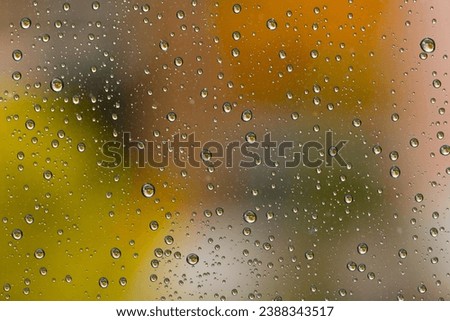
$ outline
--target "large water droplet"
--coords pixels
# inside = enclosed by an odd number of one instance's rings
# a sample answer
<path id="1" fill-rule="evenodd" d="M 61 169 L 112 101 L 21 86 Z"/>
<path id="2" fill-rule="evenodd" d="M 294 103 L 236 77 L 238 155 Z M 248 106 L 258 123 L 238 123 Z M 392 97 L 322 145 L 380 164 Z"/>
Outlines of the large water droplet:
<path id="1" fill-rule="evenodd" d="M 257 216 L 253 211 L 249 210 L 243 214 L 244 221 L 251 224 L 256 222 L 257 218 Z"/>
<path id="2" fill-rule="evenodd" d="M 21 51 L 17 49 L 12 52 L 12 56 L 13 60 L 18 61 L 20 61 L 22 59 L 23 55 Z"/>
<path id="3" fill-rule="evenodd" d="M 193 266 L 197 264 L 199 261 L 199 256 L 197 254 L 193 253 L 189 254 L 186 258 L 187 263 Z"/>
<path id="4" fill-rule="evenodd" d="M 99 286 L 102 288 L 107 288 L 109 284 L 109 282 L 107 278 L 105 277 L 101 277 L 98 282 Z"/>
<path id="5" fill-rule="evenodd" d="M 155 188 L 152 184 L 148 183 L 146 183 L 142 186 L 141 191 L 144 197 L 148 198 L 152 197 L 155 193 Z"/>
<path id="6" fill-rule="evenodd" d="M 368 251 L 368 245 L 365 243 L 360 243 L 359 245 L 358 243 L 357 249 L 358 253 L 362 255 L 366 254 Z"/>
<path id="7" fill-rule="evenodd" d="M 420 42 L 420 46 L 423 51 L 427 53 L 431 53 L 435 51 L 435 43 L 433 39 L 426 37 L 428 38 L 425 38 Z"/>
<path id="8" fill-rule="evenodd" d="M 273 18 L 271 18 L 267 20 L 266 25 L 269 30 L 275 30 L 277 27 L 277 23 L 275 19 Z"/>
<path id="9" fill-rule="evenodd" d="M 62 79 L 58 78 L 54 78 L 51 82 L 51 88 L 54 92 L 58 92 L 62 91 L 63 87 L 64 87 L 64 83 L 63 83 Z"/>
<path id="10" fill-rule="evenodd" d="M 25 17 L 20 20 L 20 24 L 21 28 L 26 29 L 30 28 L 32 23 L 30 19 L 26 17 Z"/>

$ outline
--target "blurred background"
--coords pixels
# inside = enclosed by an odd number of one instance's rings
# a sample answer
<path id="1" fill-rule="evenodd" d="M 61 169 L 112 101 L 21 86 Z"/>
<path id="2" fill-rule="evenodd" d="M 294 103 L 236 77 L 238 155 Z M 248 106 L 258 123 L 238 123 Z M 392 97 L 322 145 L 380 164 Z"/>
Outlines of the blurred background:
<path id="1" fill-rule="evenodd" d="M 148 1 L 5 1 L 0 15 L 1 147 L 0 299 L 8 300 L 450 300 L 449 225 L 450 175 L 447 104 L 450 42 L 448 38 L 450 3 L 444 0 L 421 1 L 353 0 L 296 1 Z M 138 167 L 137 150 L 132 150 L 132 166 L 99 167 L 104 157 L 101 146 L 108 141 L 120 141 L 127 131 L 134 140 L 154 142 L 157 157 L 177 133 L 186 136 L 193 133 L 198 141 L 243 142 L 254 136 L 259 142 L 267 132 L 277 141 L 293 141 L 299 149 L 307 141 L 324 142 L 327 131 L 332 131 L 334 141 L 349 141 L 340 153 L 348 165 L 285 168 L 284 162 L 293 156 L 278 157 L 274 169 L 262 163 L 254 168 L 230 167 L 178 167 L 172 162 L 163 168 Z M 151 184 L 150 193 L 141 191 L 145 184 Z M 253 220 L 243 218 L 251 210 Z"/>

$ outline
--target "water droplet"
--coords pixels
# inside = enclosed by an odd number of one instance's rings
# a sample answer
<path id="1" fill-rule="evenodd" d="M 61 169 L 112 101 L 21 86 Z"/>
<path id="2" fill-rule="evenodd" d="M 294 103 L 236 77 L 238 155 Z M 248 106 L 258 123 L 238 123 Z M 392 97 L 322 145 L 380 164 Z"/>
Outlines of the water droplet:
<path id="1" fill-rule="evenodd" d="M 242 112 L 241 119 L 245 122 L 247 122 L 251 120 L 253 116 L 252 111 L 248 109 L 247 109 Z"/>
<path id="2" fill-rule="evenodd" d="M 36 259 L 43 259 L 45 256 L 45 251 L 41 248 L 39 248 L 35 250 L 34 255 Z"/>
<path id="3" fill-rule="evenodd" d="M 147 183 L 142 186 L 141 191 L 144 197 L 148 198 L 152 197 L 155 193 L 155 188 L 152 184 L 148 183 Z"/>
<path id="4" fill-rule="evenodd" d="M 438 79 L 434 79 L 436 80 L 433 80 L 432 84 L 435 89 L 436 87 L 436 89 L 441 87 L 441 81 Z"/>
<path id="5" fill-rule="evenodd" d="M 181 67 L 183 64 L 183 59 L 180 57 L 176 57 L 174 60 L 174 65 L 178 67 Z"/>
<path id="6" fill-rule="evenodd" d="M 350 194 L 346 194 L 344 198 L 345 202 L 345 203 L 349 204 L 353 202 L 353 196 Z"/>
<path id="7" fill-rule="evenodd" d="M 86 148 L 85 144 L 81 142 L 77 145 L 77 150 L 80 152 L 84 152 Z"/>
<path id="8" fill-rule="evenodd" d="M 149 278 L 151 282 L 155 282 L 159 279 L 158 278 L 156 274 L 151 274 Z"/>
<path id="9" fill-rule="evenodd" d="M 376 155 L 380 154 L 382 151 L 382 150 L 381 146 L 377 145 L 375 145 L 372 150 L 374 151 L 372 152 Z"/>
<path id="10" fill-rule="evenodd" d="M 172 245 L 174 241 L 174 238 L 172 236 L 168 235 L 164 237 L 164 242 L 168 245 Z"/>
<path id="11" fill-rule="evenodd" d="M 438 229 L 433 227 L 433 228 L 430 229 L 430 235 L 434 237 L 437 237 L 438 235 Z"/>
<path id="12" fill-rule="evenodd" d="M 275 19 L 273 18 L 271 18 L 267 20 L 266 25 L 269 30 L 275 30 L 277 27 L 277 23 Z"/>
<path id="13" fill-rule="evenodd" d="M 28 119 L 25 123 L 25 127 L 29 130 L 30 130 L 34 129 L 35 125 L 35 123 L 32 119 Z"/>
<path id="14" fill-rule="evenodd" d="M 234 4 L 232 8 L 234 13 L 237 14 L 239 14 L 241 12 L 241 8 L 240 4 Z"/>
<path id="15" fill-rule="evenodd" d="M 100 3 L 98 1 L 94 1 L 92 4 L 92 9 L 94 10 L 98 10 L 100 7 Z"/>
<path id="16" fill-rule="evenodd" d="M 431 53 L 435 51 L 435 43 L 433 39 L 426 37 L 428 38 L 424 38 L 420 43 L 420 46 L 422 50 L 426 53 Z"/>
<path id="17" fill-rule="evenodd" d="M 32 224 L 34 222 L 34 218 L 31 214 L 27 214 L 24 218 L 25 222 L 28 224 Z"/>
<path id="18" fill-rule="evenodd" d="M 450 146 L 448 145 L 444 145 L 440 147 L 440 154 L 444 156 L 448 156 L 450 153 Z"/>
<path id="19" fill-rule="evenodd" d="M 12 236 L 15 240 L 19 240 L 23 237 L 23 233 L 22 230 L 18 229 L 14 229 L 11 234 Z"/>
<path id="20" fill-rule="evenodd" d="M 314 252 L 311 250 L 309 250 L 305 252 L 305 258 L 308 260 L 313 260 L 314 258 Z"/>
<path id="21" fill-rule="evenodd" d="M 356 126 L 356 128 L 361 126 L 362 125 L 362 121 L 360 119 L 356 118 L 354 120 L 353 118 L 352 124 L 355 128 Z"/>
<path id="22" fill-rule="evenodd" d="M 347 269 L 352 272 L 356 271 L 357 265 L 355 262 L 351 261 L 347 263 Z"/>
<path id="23" fill-rule="evenodd" d="M 18 71 L 14 71 L 16 72 L 13 72 L 12 77 L 13 80 L 18 81 L 22 78 L 22 74 Z"/>
<path id="24" fill-rule="evenodd" d="M 32 23 L 30 19 L 26 17 L 25 17 L 20 20 L 20 25 L 22 29 L 26 29 L 30 28 Z"/>
<path id="25" fill-rule="evenodd" d="M 374 272 L 370 272 L 367 274 L 367 278 L 370 280 L 374 280 L 376 275 L 375 274 Z"/>
<path id="26" fill-rule="evenodd" d="M 115 259 L 119 259 L 121 256 L 121 252 L 119 248 L 115 247 L 113 247 L 110 251 L 111 257 Z"/>
<path id="27" fill-rule="evenodd" d="M 51 82 L 51 89 L 55 92 L 59 92 L 63 89 L 64 85 L 63 80 L 59 78 L 53 78 Z"/>
<path id="28" fill-rule="evenodd" d="M 318 58 L 319 54 L 320 53 L 316 50 L 312 50 L 310 53 L 311 58 L 315 59 Z"/>
<path id="29" fill-rule="evenodd" d="M 167 41 L 163 40 L 161 40 L 159 44 L 160 49 L 165 52 L 169 49 L 169 43 Z"/>
<path id="30" fill-rule="evenodd" d="M 175 112 L 169 112 L 166 117 L 168 121 L 173 122 L 177 119 L 177 116 Z"/>
<path id="31" fill-rule="evenodd" d="M 159 227 L 159 223 L 156 221 L 152 221 L 149 223 L 149 227 L 152 231 L 156 231 Z"/>
<path id="32" fill-rule="evenodd" d="M 427 292 L 427 288 L 424 284 L 420 284 L 418 287 L 418 289 L 417 287 L 419 293 L 423 294 Z"/>
<path id="33" fill-rule="evenodd" d="M 255 143 L 257 138 L 255 133 L 254 132 L 250 132 L 246 134 L 245 139 L 248 143 L 253 144 L 251 143 Z"/>
<path id="34" fill-rule="evenodd" d="M 393 151 L 391 152 L 390 152 L 389 156 L 391 160 L 391 161 L 395 161 L 398 160 L 399 154 L 397 151 Z"/>
<path id="35" fill-rule="evenodd" d="M 407 251 L 404 249 L 400 249 L 398 252 L 398 256 L 403 259 L 405 259 L 407 256 Z"/>
<path id="36" fill-rule="evenodd" d="M 368 251 L 368 245 L 365 243 L 360 243 L 359 245 L 358 243 L 357 249 L 358 253 L 362 255 L 366 254 Z"/>
<path id="37" fill-rule="evenodd" d="M 182 19 L 185 17 L 185 14 L 183 10 L 178 10 L 176 14 L 177 18 L 181 20 Z"/>
<path id="38" fill-rule="evenodd" d="M 15 50 L 12 52 L 12 56 L 13 60 L 18 61 L 20 61 L 22 59 L 23 55 L 21 51 L 22 50 Z"/>
<path id="39" fill-rule="evenodd" d="M 193 253 L 189 254 L 186 258 L 186 262 L 191 265 L 193 266 L 197 264 L 199 261 L 199 256 L 197 254 Z"/>
<path id="40" fill-rule="evenodd" d="M 121 277 L 119 280 L 119 284 L 122 286 L 126 286 L 127 282 L 127 279 L 125 277 Z"/>
<path id="41" fill-rule="evenodd" d="M 390 170 L 390 173 L 391 177 L 396 178 L 398 178 L 399 177 L 401 173 L 400 168 L 396 166 L 392 166 Z"/>
<path id="42" fill-rule="evenodd" d="M 423 201 L 424 199 L 424 198 L 423 194 L 419 193 L 418 192 L 415 196 L 415 201 L 419 203 Z"/>
<path id="43" fill-rule="evenodd" d="M 251 224 L 256 222 L 257 218 L 257 216 L 253 211 L 249 210 L 245 212 L 244 211 L 243 217 L 244 221 Z"/>
<path id="44" fill-rule="evenodd" d="M 416 138 L 412 138 L 410 141 L 410 146 L 414 148 L 418 147 L 419 145 L 419 140 Z"/>
<path id="45" fill-rule="evenodd" d="M 338 292 L 341 297 L 345 297 L 347 295 L 347 291 L 344 289 L 339 289 L 339 291 Z"/>
<path id="46" fill-rule="evenodd" d="M 109 282 L 107 278 L 106 277 L 103 277 L 99 278 L 99 279 L 98 283 L 101 288 L 107 288 L 109 284 Z"/>
<path id="47" fill-rule="evenodd" d="M 53 175 L 51 171 L 49 170 L 45 170 L 47 171 L 44 171 L 43 175 L 44 179 L 49 180 L 53 177 Z"/>

